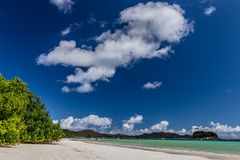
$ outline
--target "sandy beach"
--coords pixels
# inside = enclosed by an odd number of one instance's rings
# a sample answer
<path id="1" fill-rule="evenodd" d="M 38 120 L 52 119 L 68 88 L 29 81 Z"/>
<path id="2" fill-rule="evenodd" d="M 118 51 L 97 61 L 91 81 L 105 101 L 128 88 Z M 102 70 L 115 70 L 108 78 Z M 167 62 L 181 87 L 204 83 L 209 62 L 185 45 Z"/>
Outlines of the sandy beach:
<path id="1" fill-rule="evenodd" d="M 145 150 L 141 149 L 133 148 L 126 148 L 118 146 L 112 146 L 100 144 L 88 143 L 80 141 L 68 140 L 64 140 L 58 143 L 50 145 L 46 144 L 37 145 L 29 144 L 22 144 L 14 147 L 8 148 L 0 148 L 0 160 L 60 160 L 207 160 L 212 158 L 202 157 L 198 155 L 194 156 L 195 155 L 185 155 L 169 153 L 158 151 Z"/>

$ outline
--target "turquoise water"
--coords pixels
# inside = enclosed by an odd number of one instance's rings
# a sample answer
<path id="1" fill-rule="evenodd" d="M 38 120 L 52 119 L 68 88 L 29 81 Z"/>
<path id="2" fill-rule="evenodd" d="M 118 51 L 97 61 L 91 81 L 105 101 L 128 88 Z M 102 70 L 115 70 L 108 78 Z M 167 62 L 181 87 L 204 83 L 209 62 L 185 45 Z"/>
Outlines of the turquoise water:
<path id="1" fill-rule="evenodd" d="M 162 148 L 175 149 L 179 149 L 195 151 L 202 151 L 207 152 L 218 153 L 227 154 L 240 155 L 240 141 L 213 141 L 183 140 L 160 140 L 153 139 L 155 140 L 147 140 L 123 139 L 100 139 L 99 141 L 115 144 L 125 145 L 138 146 L 145 147 Z"/>

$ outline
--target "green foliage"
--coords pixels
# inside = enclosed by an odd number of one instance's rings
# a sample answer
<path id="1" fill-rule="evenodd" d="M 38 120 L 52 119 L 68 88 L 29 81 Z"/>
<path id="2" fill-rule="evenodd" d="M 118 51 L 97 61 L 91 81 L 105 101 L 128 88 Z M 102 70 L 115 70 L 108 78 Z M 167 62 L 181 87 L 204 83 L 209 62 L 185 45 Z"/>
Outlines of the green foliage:
<path id="1" fill-rule="evenodd" d="M 27 126 L 24 134 L 23 135 L 22 142 L 29 143 L 42 143 L 51 141 L 55 140 L 56 141 L 60 139 L 62 135 L 62 132 L 58 124 L 53 124 L 52 119 L 51 119 L 49 114 L 46 110 L 44 104 L 41 103 L 39 97 L 34 97 L 34 95 L 30 93 L 29 98 L 29 102 L 26 108 L 26 110 L 23 117 L 25 125 Z"/>
<path id="2" fill-rule="evenodd" d="M 21 130 L 25 128 L 25 127 L 24 123 L 22 123 L 20 118 L 16 116 L 9 118 L 5 120 L 0 120 L 0 144 L 6 145 L 10 145 L 15 144 L 20 142 L 20 140 Z"/>
<path id="3" fill-rule="evenodd" d="M 63 135 L 63 133 L 60 128 L 59 124 L 53 124 L 52 120 L 48 112 L 47 112 L 43 103 L 41 103 L 40 98 L 35 96 L 34 93 L 31 92 L 26 84 L 18 78 L 14 78 L 13 80 L 5 80 L 0 74 L 0 144 L 6 145 L 10 145 L 20 143 L 20 142 L 25 143 L 42 143 L 60 140 Z"/>
<path id="4" fill-rule="evenodd" d="M 0 144 L 15 144 L 20 142 L 21 131 L 25 129 L 25 125 L 22 121 L 23 112 L 28 102 L 27 92 L 28 90 L 27 85 L 20 80 L 21 79 L 15 78 L 11 81 L 5 80 L 0 74 Z"/>

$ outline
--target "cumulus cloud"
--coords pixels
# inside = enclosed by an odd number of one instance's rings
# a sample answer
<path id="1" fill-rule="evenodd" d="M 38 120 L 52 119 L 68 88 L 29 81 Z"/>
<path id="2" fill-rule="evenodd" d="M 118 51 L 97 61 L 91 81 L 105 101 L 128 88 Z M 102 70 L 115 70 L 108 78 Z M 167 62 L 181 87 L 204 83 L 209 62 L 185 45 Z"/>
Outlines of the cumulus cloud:
<path id="1" fill-rule="evenodd" d="M 154 81 L 156 82 L 148 82 L 145 84 L 144 84 L 142 88 L 145 89 L 150 90 L 151 89 L 155 89 L 161 86 L 162 84 L 162 82 Z"/>
<path id="2" fill-rule="evenodd" d="M 76 88 L 71 88 L 67 86 L 63 86 L 62 88 L 62 92 L 64 93 L 68 93 L 72 91 L 78 92 L 81 93 L 88 93 L 94 91 L 94 88 L 88 83 L 84 83 L 84 84 Z"/>
<path id="3" fill-rule="evenodd" d="M 217 133 L 220 138 L 225 139 L 240 139 L 240 126 L 235 126 L 235 127 L 227 125 L 228 124 L 223 124 L 211 122 L 209 125 L 210 126 L 201 126 L 203 125 L 197 126 L 191 126 L 193 127 L 189 130 L 188 130 L 184 128 L 180 130 L 178 130 L 168 129 L 169 123 L 168 121 L 161 121 L 161 122 L 151 126 L 151 127 L 143 129 L 137 130 L 131 130 L 132 133 L 136 133 L 138 134 L 142 133 L 161 132 L 165 132 L 176 133 L 182 135 L 191 135 L 196 131 L 211 131 Z"/>
<path id="4" fill-rule="evenodd" d="M 60 121 L 56 120 L 51 121 L 54 123 L 52 124 L 55 124 L 60 123 L 58 122 Z"/>
<path id="5" fill-rule="evenodd" d="M 209 16 L 216 11 L 216 7 L 212 6 L 209 7 L 204 10 L 204 14 L 208 16 Z"/>
<path id="6" fill-rule="evenodd" d="M 76 92 L 83 93 L 88 93 L 94 91 L 94 89 L 90 83 L 85 83 L 80 86 L 72 90 L 75 90 Z"/>
<path id="7" fill-rule="evenodd" d="M 122 128 L 124 129 L 122 130 L 132 131 L 134 128 L 134 124 L 123 123 Z"/>
<path id="8" fill-rule="evenodd" d="M 82 23 L 74 23 L 69 25 L 65 28 L 65 29 L 61 31 L 61 35 L 64 36 L 69 35 L 67 34 L 71 34 L 70 33 L 75 31 L 81 27 Z"/>
<path id="9" fill-rule="evenodd" d="M 97 81 L 107 81 L 115 75 L 117 68 L 126 67 L 135 62 L 141 59 L 161 58 L 166 56 L 171 52 L 173 52 L 172 45 L 180 42 L 182 38 L 186 36 L 193 31 L 193 27 L 192 22 L 189 22 L 184 16 L 185 12 L 180 6 L 175 4 L 171 5 L 167 3 L 157 2 L 149 2 L 145 4 L 141 3 L 135 6 L 123 10 L 120 14 L 119 21 L 123 26 L 123 28 L 112 31 L 106 31 L 96 38 L 97 46 L 93 47 L 82 48 L 77 46 L 75 41 L 60 41 L 59 45 L 54 48 L 53 50 L 46 54 L 41 54 L 37 59 L 37 63 L 48 66 L 51 65 L 59 65 L 75 67 L 75 74 L 67 76 L 66 83 L 73 83 L 78 84 L 82 87 L 87 85 L 92 87 L 88 87 L 94 89 L 93 84 Z M 72 91 L 76 91 L 76 89 L 72 89 Z"/>
<path id="10" fill-rule="evenodd" d="M 137 124 L 142 123 L 143 119 L 143 116 L 141 115 L 136 115 L 131 117 L 127 120 L 122 121 L 124 122 L 122 126 L 123 130 L 129 131 L 133 131 L 135 124 Z"/>
<path id="11" fill-rule="evenodd" d="M 223 125 L 223 124 L 211 122 L 209 126 L 192 126 L 192 132 L 201 130 L 202 131 L 212 131 L 217 133 L 220 138 L 227 139 L 240 139 L 240 126 L 233 127 L 226 124 Z"/>
<path id="12" fill-rule="evenodd" d="M 237 126 L 233 127 L 226 124 L 223 125 L 223 124 L 211 122 L 209 125 L 210 126 L 191 126 L 193 127 L 189 130 L 188 130 L 184 128 L 181 130 L 176 130 L 168 129 L 169 123 L 168 121 L 161 121 L 161 122 L 154 125 L 148 128 L 142 129 L 139 131 L 143 133 L 160 132 L 168 132 L 175 133 L 183 135 L 191 135 L 196 131 L 211 131 L 217 133 L 220 138 L 225 139 L 240 139 L 240 126 Z M 135 132 L 137 132 L 136 130 Z"/>
<path id="13" fill-rule="evenodd" d="M 143 117 L 142 115 L 136 115 L 131 117 L 130 116 L 129 120 L 126 121 L 126 123 L 135 124 L 142 123 Z"/>
<path id="14" fill-rule="evenodd" d="M 154 125 L 149 128 L 153 131 L 166 131 L 169 124 L 169 122 L 167 121 L 161 121 L 161 122 Z"/>
<path id="15" fill-rule="evenodd" d="M 192 128 L 188 130 L 184 128 L 180 130 L 178 130 L 168 129 L 170 125 L 168 121 L 164 120 L 149 127 L 144 129 L 135 129 L 135 125 L 138 124 L 143 123 L 143 116 L 141 115 L 136 115 L 131 117 L 127 120 L 125 120 L 124 119 L 121 130 L 116 128 L 110 131 L 110 133 L 116 134 L 117 133 L 121 133 L 134 135 L 139 134 L 145 133 L 160 132 L 165 132 L 176 133 L 182 135 L 191 135 L 196 131 L 211 131 L 217 133 L 220 138 L 225 139 L 240 139 L 240 126 L 235 126 L 235 127 L 225 124 L 223 124 L 212 122 L 207 126 L 201 126 L 203 125 L 198 126 L 196 125 L 192 126 Z M 74 130 L 75 131 L 87 129 L 92 129 L 96 130 L 105 131 L 110 128 L 111 128 L 112 124 L 112 119 L 107 117 L 100 117 L 96 115 L 89 115 L 89 116 L 81 118 L 75 118 L 71 116 L 65 119 L 59 120 L 53 120 L 53 123 L 60 123 L 61 128 L 64 129 Z"/>
<path id="16" fill-rule="evenodd" d="M 74 2 L 71 0 L 50 0 L 49 2 L 54 5 L 61 11 L 65 14 L 73 12 L 72 11 L 72 5 L 74 5 Z"/>
<path id="17" fill-rule="evenodd" d="M 112 124 L 112 119 L 105 117 L 100 117 L 96 115 L 89 115 L 89 116 L 82 118 L 75 118 L 71 116 L 65 119 L 60 120 L 60 125 L 62 129 L 75 130 L 92 129 L 101 129 L 99 130 L 110 128 Z"/>
<path id="18" fill-rule="evenodd" d="M 178 131 L 172 131 L 175 133 L 182 135 L 190 135 L 192 133 L 184 128 Z M 171 131 L 170 130 L 170 132 L 171 132 Z"/>
<path id="19" fill-rule="evenodd" d="M 142 129 L 139 131 L 143 133 L 160 132 L 170 132 L 168 130 L 169 122 L 165 120 L 163 121 L 158 122 L 160 123 L 155 124 L 148 128 Z"/>

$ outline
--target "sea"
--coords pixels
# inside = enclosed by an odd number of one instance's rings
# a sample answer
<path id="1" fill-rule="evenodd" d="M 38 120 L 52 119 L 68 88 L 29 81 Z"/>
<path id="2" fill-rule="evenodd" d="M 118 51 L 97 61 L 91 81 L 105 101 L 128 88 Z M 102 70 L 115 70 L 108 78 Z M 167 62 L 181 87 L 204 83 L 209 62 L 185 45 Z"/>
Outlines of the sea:
<path id="1" fill-rule="evenodd" d="M 130 139 L 99 139 L 97 140 L 101 142 L 110 143 L 116 145 L 124 145 L 140 147 L 160 148 L 165 149 L 186 150 L 195 151 L 199 151 L 215 153 L 226 154 L 236 155 L 240 155 L 240 141 L 230 141 L 220 140 L 216 141 L 200 140 L 180 139 Z"/>

